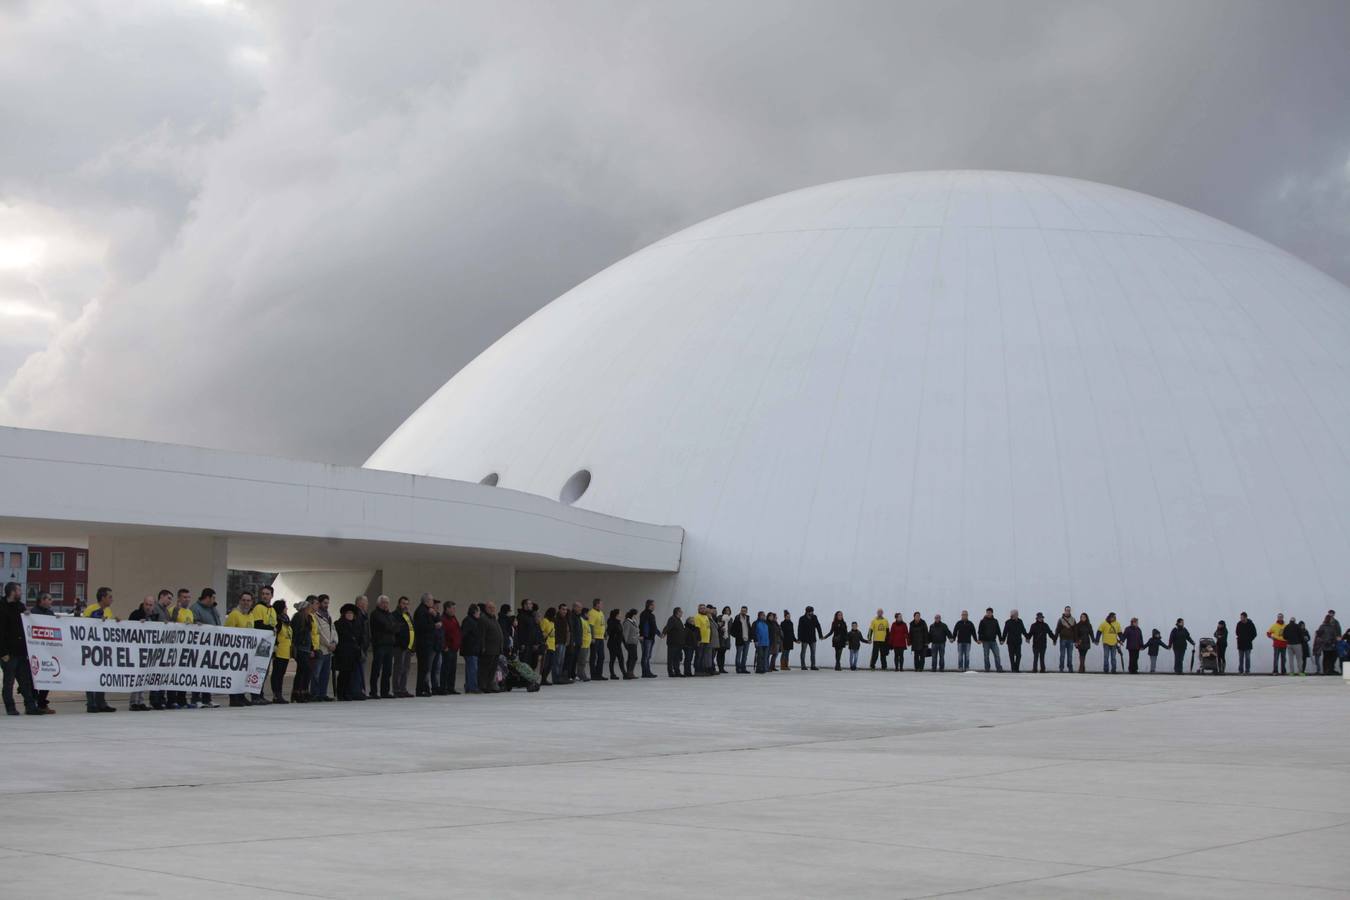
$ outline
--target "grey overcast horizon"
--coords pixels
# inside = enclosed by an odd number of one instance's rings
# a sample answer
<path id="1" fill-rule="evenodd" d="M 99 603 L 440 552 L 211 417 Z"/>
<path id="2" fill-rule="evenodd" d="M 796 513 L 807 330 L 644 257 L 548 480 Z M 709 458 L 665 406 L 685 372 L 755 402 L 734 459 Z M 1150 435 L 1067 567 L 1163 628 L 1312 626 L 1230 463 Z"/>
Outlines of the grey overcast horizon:
<path id="1" fill-rule="evenodd" d="M 0 0 L 0 423 L 357 463 L 444 381 L 512 326 L 578 282 L 651 241 L 721 211 L 793 188 L 860 175 L 935 168 L 998 168 L 1081 177 L 1155 194 L 1250 230 L 1350 284 L 1350 2 L 841 2 L 293 3 Z"/>

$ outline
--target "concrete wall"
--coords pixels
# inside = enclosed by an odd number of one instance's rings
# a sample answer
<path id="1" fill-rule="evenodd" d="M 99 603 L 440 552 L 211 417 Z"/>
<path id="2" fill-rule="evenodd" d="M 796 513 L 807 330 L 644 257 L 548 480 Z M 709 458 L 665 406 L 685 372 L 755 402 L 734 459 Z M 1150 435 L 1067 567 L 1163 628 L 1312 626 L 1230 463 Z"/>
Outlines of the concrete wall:
<path id="1" fill-rule="evenodd" d="M 468 604 L 491 601 L 500 606 L 505 603 L 513 603 L 515 579 L 514 569 L 508 566 L 468 565 L 437 563 L 401 562 L 386 565 L 382 571 L 382 592 L 394 599 L 401 595 L 407 595 L 415 605 L 420 594 L 429 591 L 441 600 L 455 602 L 461 610 Z"/>
<path id="2" fill-rule="evenodd" d="M 197 598 L 202 588 L 210 586 L 216 590 L 223 611 L 228 572 L 226 539 L 218 537 L 190 535 L 119 536 L 92 535 L 89 542 L 88 599 L 92 602 L 100 586 L 112 587 L 115 597 L 113 609 L 119 618 L 125 618 L 147 593 L 152 595 L 165 588 L 175 591 L 187 587 Z"/>
<path id="3" fill-rule="evenodd" d="M 330 609 L 336 610 L 344 603 L 352 601 L 356 596 L 364 594 L 368 596 L 379 591 L 378 572 L 367 571 L 303 571 L 279 573 L 273 585 L 274 598 L 286 600 L 291 605 L 309 595 L 328 594 L 331 600 Z"/>

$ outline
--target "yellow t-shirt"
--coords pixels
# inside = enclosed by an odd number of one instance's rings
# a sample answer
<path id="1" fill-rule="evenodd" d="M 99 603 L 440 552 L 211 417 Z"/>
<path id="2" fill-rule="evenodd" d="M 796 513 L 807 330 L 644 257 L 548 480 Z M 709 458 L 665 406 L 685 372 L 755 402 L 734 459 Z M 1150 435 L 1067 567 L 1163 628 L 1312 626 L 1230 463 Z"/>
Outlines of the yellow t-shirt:
<path id="1" fill-rule="evenodd" d="M 591 609 L 587 614 L 587 618 L 593 640 L 603 641 L 606 634 L 606 621 L 604 613 L 596 609 Z"/>
<path id="2" fill-rule="evenodd" d="M 693 618 L 699 634 L 701 644 L 706 644 L 710 643 L 711 637 L 711 624 L 709 619 L 706 614 L 698 613 Z"/>
<path id="3" fill-rule="evenodd" d="M 186 607 L 176 607 L 172 612 L 172 621 L 181 624 L 195 624 L 195 616 L 191 609 Z"/>
<path id="4" fill-rule="evenodd" d="M 252 613 L 244 613 L 237 608 L 227 614 L 224 623 L 225 627 L 242 628 L 250 629 L 254 627 L 254 619 Z"/>
<path id="5" fill-rule="evenodd" d="M 275 610 L 264 604 L 255 604 L 249 616 L 251 623 L 261 623 L 274 630 L 276 626 L 276 615 Z M 252 625 L 241 626 L 244 627 L 252 627 Z"/>
<path id="6" fill-rule="evenodd" d="M 580 648 L 589 648 L 592 642 L 592 629 L 589 625 L 589 619 L 584 610 L 582 614 L 572 616 L 572 629 L 580 629 Z"/>
<path id="7" fill-rule="evenodd" d="M 879 641 L 883 642 L 887 639 L 889 631 L 889 624 L 886 619 L 878 617 L 873 619 L 870 624 L 871 638 L 874 641 Z"/>
<path id="8" fill-rule="evenodd" d="M 1122 630 L 1119 622 L 1110 622 L 1104 621 L 1099 625 L 1098 630 L 1101 634 L 1101 641 L 1104 646 L 1115 646 L 1118 642 Z"/>
<path id="9" fill-rule="evenodd" d="M 98 618 L 108 622 L 113 622 L 117 621 L 110 608 L 105 609 L 96 602 L 86 607 L 82 614 L 82 617 Z"/>

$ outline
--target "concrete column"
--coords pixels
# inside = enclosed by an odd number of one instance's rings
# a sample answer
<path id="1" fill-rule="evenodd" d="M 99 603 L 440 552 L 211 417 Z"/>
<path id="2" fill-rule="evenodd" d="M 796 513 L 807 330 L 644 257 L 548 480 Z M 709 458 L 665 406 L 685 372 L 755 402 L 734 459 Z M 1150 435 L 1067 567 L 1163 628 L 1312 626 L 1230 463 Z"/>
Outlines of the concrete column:
<path id="1" fill-rule="evenodd" d="M 125 618 L 147 594 L 154 595 L 161 589 L 176 591 L 181 588 L 188 588 L 196 599 L 202 589 L 209 586 L 216 590 L 223 611 L 228 572 L 227 539 L 219 536 L 167 534 L 129 536 L 115 535 L 90 535 L 89 542 L 88 602 L 92 602 L 99 587 L 111 587 L 114 592 L 113 610 L 119 618 Z"/>
<path id="2" fill-rule="evenodd" d="M 436 562 L 392 562 L 382 567 L 382 592 L 395 601 L 399 595 L 407 595 L 415 606 L 421 593 L 429 591 L 442 601 L 454 601 L 461 610 L 468 604 L 492 601 L 498 605 L 514 603 L 515 571 L 513 566 L 452 564 Z"/>

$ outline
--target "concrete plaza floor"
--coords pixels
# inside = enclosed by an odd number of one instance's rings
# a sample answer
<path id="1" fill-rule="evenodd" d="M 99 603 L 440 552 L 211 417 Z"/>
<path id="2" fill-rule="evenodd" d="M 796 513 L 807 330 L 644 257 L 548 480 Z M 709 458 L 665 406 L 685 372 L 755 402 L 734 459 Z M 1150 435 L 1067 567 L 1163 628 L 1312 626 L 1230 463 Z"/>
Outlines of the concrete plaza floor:
<path id="1" fill-rule="evenodd" d="M 57 716 L 5 718 L 0 726 L 3 895 L 15 897 L 665 897 L 669 896 L 808 897 L 1311 897 L 1350 896 L 1350 687 L 1339 678 L 1007 675 L 821 672 L 578 685 L 510 695 L 89 716 L 67 703 Z"/>

